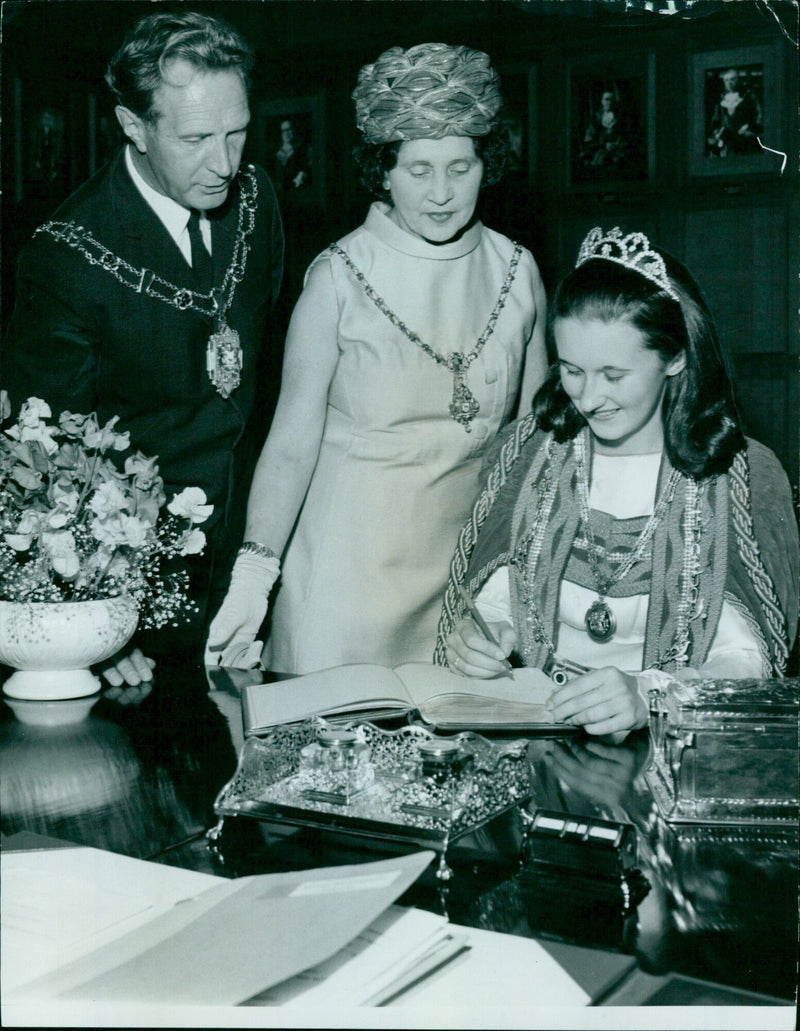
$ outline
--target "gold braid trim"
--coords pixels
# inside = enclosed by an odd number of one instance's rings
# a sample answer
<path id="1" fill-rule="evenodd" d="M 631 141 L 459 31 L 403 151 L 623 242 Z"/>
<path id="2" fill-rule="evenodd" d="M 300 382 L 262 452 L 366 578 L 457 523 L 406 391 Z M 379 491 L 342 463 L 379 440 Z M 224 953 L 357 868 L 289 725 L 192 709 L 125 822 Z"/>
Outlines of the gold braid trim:
<path id="1" fill-rule="evenodd" d="M 464 610 L 464 604 L 459 595 L 457 586 L 463 583 L 471 555 L 474 549 L 480 529 L 485 522 L 500 490 L 504 484 L 524 445 L 537 429 L 537 424 L 533 413 L 518 421 L 514 432 L 502 446 L 499 457 L 489 474 L 486 483 L 475 504 L 469 521 L 462 527 L 451 562 L 449 579 L 444 596 L 442 613 L 440 617 L 434 654 L 434 664 L 448 666 L 445 655 L 446 639 Z"/>
<path id="2" fill-rule="evenodd" d="M 731 487 L 730 493 L 733 519 L 739 557 L 746 569 L 762 608 L 771 639 L 771 657 L 777 676 L 783 677 L 786 667 L 788 654 L 786 618 L 781 608 L 772 580 L 763 563 L 755 534 L 751 508 L 749 465 L 745 452 L 741 451 L 736 455 L 729 471 Z"/>

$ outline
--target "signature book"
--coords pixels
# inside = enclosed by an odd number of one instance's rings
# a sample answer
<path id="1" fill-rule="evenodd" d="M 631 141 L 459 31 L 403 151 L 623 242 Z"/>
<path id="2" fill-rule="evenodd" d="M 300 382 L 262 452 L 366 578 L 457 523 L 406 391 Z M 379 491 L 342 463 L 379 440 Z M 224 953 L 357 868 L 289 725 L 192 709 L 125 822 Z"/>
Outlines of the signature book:
<path id="1" fill-rule="evenodd" d="M 354 664 L 335 667 L 270 684 L 248 684 L 242 690 L 242 709 L 245 735 L 250 736 L 266 733 L 272 726 L 302 721 L 318 715 L 327 719 L 379 719 L 417 711 L 423 720 L 435 728 L 445 730 L 494 730 L 568 732 L 576 729 L 566 724 L 554 724 L 547 703 L 554 688 L 553 682 L 541 670 L 528 668 L 514 670 L 511 675 L 487 680 L 467 678 L 430 663 L 411 662 L 392 669 L 376 664 Z"/>

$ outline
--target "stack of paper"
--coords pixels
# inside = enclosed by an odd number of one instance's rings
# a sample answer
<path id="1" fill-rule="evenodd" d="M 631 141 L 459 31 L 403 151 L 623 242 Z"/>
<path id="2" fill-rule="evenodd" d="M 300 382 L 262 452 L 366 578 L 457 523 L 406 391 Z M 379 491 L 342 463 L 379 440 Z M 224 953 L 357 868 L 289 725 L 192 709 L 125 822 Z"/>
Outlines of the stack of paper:
<path id="1" fill-rule="evenodd" d="M 297 975 L 250 1000 L 249 1005 L 293 1005 L 301 1007 L 332 1006 L 374 1006 L 387 1004 L 443 966 L 469 946 L 466 930 L 452 928 L 444 917 L 420 910 L 392 906 L 382 914 L 360 935 L 329 960 Z"/>
<path id="2" fill-rule="evenodd" d="M 0 899 L 0 929 L 2 933 L 2 990 L 6 998 L 21 986 L 54 971 L 66 963 L 80 959 L 162 915 L 178 903 L 198 895 L 220 883 L 219 877 L 142 861 L 96 849 L 80 847 L 1 852 L 0 861 L 3 889 Z"/>
<path id="3" fill-rule="evenodd" d="M 100 1012 L 105 1026 L 117 1026 L 114 1013 L 149 1027 L 146 1007 L 169 1007 L 174 1018 L 191 1006 L 191 1026 L 248 1026 L 224 1021 L 225 1006 L 237 1006 L 238 1020 L 248 1011 L 241 1006 L 281 1007 L 281 1027 L 294 1026 L 316 1010 L 332 1028 L 335 1014 L 352 1013 L 356 1008 L 403 1004 L 410 1020 L 415 1005 L 425 1013 L 423 1027 L 450 1026 L 457 1013 L 463 1027 L 473 1027 L 476 1016 L 484 1011 L 491 1027 L 496 1009 L 528 1015 L 531 1006 L 585 1006 L 590 998 L 545 950 L 533 939 L 450 925 L 443 916 L 391 904 L 430 864 L 432 852 L 357 865 L 228 880 L 83 847 L 47 850 L 2 851 L 2 881 L 3 1016 L 10 1024 L 34 1004 L 50 1023 L 70 1012 L 85 1023 Z"/>
<path id="4" fill-rule="evenodd" d="M 3 953 L 3 1002 L 19 999 L 91 1000 L 95 1003 L 146 1002 L 199 1005 L 238 1005 L 256 994 L 330 958 L 361 933 L 413 883 L 435 856 L 429 851 L 372 863 L 226 880 L 136 860 L 89 848 L 2 853 L 3 888 L 0 913 Z"/>

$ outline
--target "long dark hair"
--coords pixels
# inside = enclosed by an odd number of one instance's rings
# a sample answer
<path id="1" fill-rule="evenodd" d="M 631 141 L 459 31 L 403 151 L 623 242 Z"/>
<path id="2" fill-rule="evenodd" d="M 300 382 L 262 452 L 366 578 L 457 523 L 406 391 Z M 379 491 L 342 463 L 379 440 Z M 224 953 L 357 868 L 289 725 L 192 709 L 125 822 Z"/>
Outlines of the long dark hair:
<path id="1" fill-rule="evenodd" d="M 353 147 L 353 155 L 359 170 L 360 181 L 375 199 L 391 203 L 390 194 L 383 186 L 386 173 L 396 166 L 399 151 L 403 140 L 380 144 L 371 144 L 362 139 Z M 476 156 L 484 163 L 484 171 L 481 185 L 482 189 L 499 181 L 505 169 L 507 154 L 507 142 L 499 129 L 496 125 L 486 136 L 472 136 Z"/>
<path id="2" fill-rule="evenodd" d="M 684 353 L 685 368 L 667 379 L 662 408 L 666 452 L 673 467 L 686 475 L 698 479 L 728 471 L 735 455 L 746 446 L 726 359 L 720 347 L 713 319 L 695 280 L 682 264 L 665 252 L 652 248 L 663 257 L 670 285 L 678 299 L 640 273 L 612 261 L 594 257 L 571 271 L 557 287 L 550 305 L 548 321 L 551 340 L 554 320 L 565 318 L 611 322 L 624 319 L 642 333 L 646 347 L 656 351 L 665 363 Z M 533 406 L 540 426 L 561 441 L 573 438 L 586 422 L 564 392 L 557 363 L 535 396 Z"/>

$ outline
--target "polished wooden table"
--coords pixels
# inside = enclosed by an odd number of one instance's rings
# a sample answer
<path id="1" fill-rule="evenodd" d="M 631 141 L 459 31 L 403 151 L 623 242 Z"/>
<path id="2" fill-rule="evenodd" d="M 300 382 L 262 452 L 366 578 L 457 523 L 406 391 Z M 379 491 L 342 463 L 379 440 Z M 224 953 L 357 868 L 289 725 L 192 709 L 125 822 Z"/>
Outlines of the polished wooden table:
<path id="1" fill-rule="evenodd" d="M 794 1001 L 797 982 L 798 879 L 797 832 L 794 827 L 752 829 L 670 825 L 662 819 L 644 780 L 650 742 L 643 732 L 617 748 L 586 737 L 531 739 L 527 751 L 535 792 L 529 811 L 539 808 L 594 819 L 628 822 L 635 828 L 641 895 L 627 914 L 616 891 L 594 878 L 589 888 L 567 872 L 532 865 L 525 831 L 529 822 L 513 809 L 454 844 L 446 854 L 455 876 L 444 884 L 433 869 L 399 901 L 446 913 L 454 923 L 537 937 L 599 1004 L 785 1004 Z M 235 697 L 209 692 L 204 670 L 188 661 L 160 665 L 152 693 L 136 705 L 101 698 L 83 721 L 58 728 L 20 723 L 5 704 L 0 717 L 0 808 L 4 836 L 23 830 L 226 877 L 378 859 L 397 846 L 318 828 L 287 827 L 245 818 L 226 819 L 219 839 L 211 846 L 205 833 L 217 823 L 212 803 L 234 771 L 242 734 Z"/>

